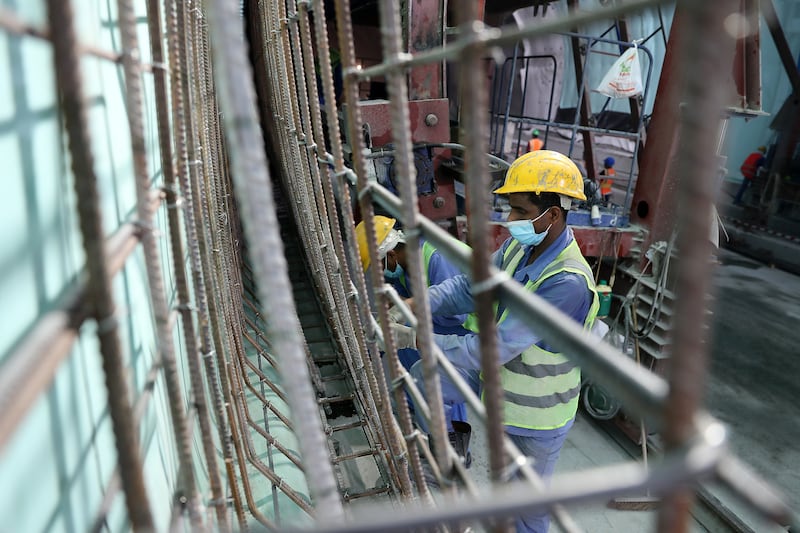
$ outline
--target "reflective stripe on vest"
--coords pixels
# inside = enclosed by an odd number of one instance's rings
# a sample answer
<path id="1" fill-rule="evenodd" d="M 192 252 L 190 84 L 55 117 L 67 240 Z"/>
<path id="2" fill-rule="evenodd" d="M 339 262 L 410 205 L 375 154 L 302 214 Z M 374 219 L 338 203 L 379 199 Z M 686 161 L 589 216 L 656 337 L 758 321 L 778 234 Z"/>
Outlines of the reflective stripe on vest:
<path id="1" fill-rule="evenodd" d="M 547 430 L 561 427 L 573 419 L 577 410 L 580 387 L 580 369 L 565 356 L 559 353 L 549 351 L 534 345 L 501 367 L 500 372 L 505 395 L 504 406 L 504 424 L 528 429 Z M 599 301 L 590 267 L 581 254 L 576 242 L 573 240 L 544 270 L 536 280 L 526 283 L 525 288 L 533 293 L 548 278 L 562 272 L 569 272 L 582 276 L 593 296 L 591 305 L 584 323 L 584 329 L 590 329 L 599 310 Z M 512 276 L 525 252 L 517 241 L 513 241 L 504 254 L 503 263 L 504 270 Z M 502 322 L 507 316 L 507 310 L 502 313 L 498 323 Z"/>
<path id="2" fill-rule="evenodd" d="M 517 240 L 513 240 L 505 250 L 500 268 L 513 276 L 514 269 L 508 271 L 508 266 L 512 263 L 516 266 L 520 262 L 524 255 L 525 251 L 521 244 Z M 472 331 L 476 333 L 479 331 L 477 320 L 477 315 L 474 313 L 470 313 L 464 323 L 463 327 L 468 330 Z M 495 302 L 494 306 L 495 318 L 497 318 L 498 304 Z"/>

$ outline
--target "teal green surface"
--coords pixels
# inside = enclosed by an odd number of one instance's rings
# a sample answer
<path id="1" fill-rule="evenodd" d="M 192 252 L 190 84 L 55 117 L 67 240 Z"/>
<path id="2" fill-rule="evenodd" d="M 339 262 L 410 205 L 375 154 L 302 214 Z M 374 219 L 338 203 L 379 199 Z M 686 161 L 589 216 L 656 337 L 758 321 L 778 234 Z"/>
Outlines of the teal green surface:
<path id="1" fill-rule="evenodd" d="M 77 219 L 73 178 L 58 106 L 51 44 L 36 38 L 14 36 L 0 30 L 0 158 L 5 201 L 0 216 L 3 238 L 0 242 L 0 365 L 6 361 L 42 316 L 58 307 L 60 298 L 76 284 L 85 261 Z M 93 321 L 85 323 L 69 356 L 59 368 L 51 387 L 35 403 L 0 454 L 0 527 L 0 531 L 87 531 L 92 527 L 116 465 L 116 452 L 107 403 L 107 393 Z M 109 235 L 135 216 L 134 178 L 121 66 L 86 55 L 81 63 L 97 182 L 101 197 L 104 232 Z M 147 376 L 157 359 L 151 307 L 142 250 L 138 248 L 112 282 L 120 326 L 119 332 L 135 402 L 148 386 Z M 158 531 L 168 530 L 178 469 L 167 393 L 162 374 L 157 374 L 151 398 L 143 415 L 139 436 L 149 500 Z M 108 0 L 73 0 L 80 40 L 108 51 L 121 51 L 116 23 L 116 2 Z M 145 129 L 150 177 L 157 187 L 161 178 L 152 76 L 145 72 Z M 0 6 L 35 27 L 46 27 L 45 2 L 38 0 L 0 0 Z M 176 301 L 165 207 L 156 216 L 162 267 L 170 304 Z M 209 481 L 200 439 L 198 422 L 192 423 L 195 472 L 204 503 L 210 499 Z M 307 498 L 304 474 L 273 450 L 273 460 L 279 475 Z M 256 499 L 266 517 L 273 517 L 272 486 L 250 466 Z M 127 531 L 129 527 L 122 494 L 117 492 L 106 520 L 107 531 Z M 180 327 L 174 332 L 184 401 L 190 401 L 190 384 Z M 145 0 L 135 2 L 143 61 L 150 61 Z M 269 419 L 270 428 L 277 438 L 296 451 L 296 440 L 290 430 Z M 278 493 L 282 520 L 303 520 L 304 514 Z M 266 462 L 269 453 L 258 435 L 252 437 L 257 452 Z M 226 498 L 229 494 L 218 440 L 214 434 Z M 250 405 L 256 421 L 263 424 L 264 414 L 251 396 Z"/>

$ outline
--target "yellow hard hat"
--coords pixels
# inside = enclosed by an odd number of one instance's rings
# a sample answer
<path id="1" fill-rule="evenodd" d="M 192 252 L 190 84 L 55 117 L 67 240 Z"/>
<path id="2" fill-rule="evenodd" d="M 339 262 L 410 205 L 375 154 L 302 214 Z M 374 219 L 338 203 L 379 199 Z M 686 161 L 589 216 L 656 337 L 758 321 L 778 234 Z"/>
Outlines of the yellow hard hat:
<path id="1" fill-rule="evenodd" d="M 401 231 L 394 229 L 395 219 L 379 215 L 375 215 L 374 220 L 375 228 L 378 245 L 378 254 L 381 259 L 385 256 L 388 251 L 394 249 L 398 243 L 405 242 L 405 239 Z M 370 259 L 367 242 L 366 229 L 364 221 L 361 221 L 355 228 L 356 236 L 362 267 L 365 271 L 369 267 Z"/>
<path id="2" fill-rule="evenodd" d="M 583 188 L 583 178 L 576 164 L 566 156 L 558 152 L 549 150 L 541 150 L 527 153 L 516 159 L 508 169 L 504 185 L 493 192 L 497 194 L 507 194 L 521 192 L 531 192 L 535 193 L 550 192 L 564 196 L 581 200 L 586 200 Z"/>

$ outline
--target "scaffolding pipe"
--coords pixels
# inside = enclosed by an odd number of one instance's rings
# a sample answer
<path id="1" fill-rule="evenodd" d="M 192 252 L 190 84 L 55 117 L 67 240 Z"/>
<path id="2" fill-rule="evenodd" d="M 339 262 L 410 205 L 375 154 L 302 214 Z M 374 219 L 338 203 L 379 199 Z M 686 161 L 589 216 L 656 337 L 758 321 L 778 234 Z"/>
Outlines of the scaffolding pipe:
<path id="1" fill-rule="evenodd" d="M 389 62 L 383 62 L 375 66 L 359 69 L 346 67 L 344 75 L 360 80 L 368 80 L 382 76 L 393 70 L 403 71 L 415 66 L 438 62 L 459 56 L 465 48 L 476 45 L 486 49 L 513 44 L 518 41 L 548 34 L 568 31 L 574 26 L 589 25 L 597 20 L 619 17 L 663 4 L 665 0 L 633 0 L 621 3 L 595 10 L 589 10 L 562 17 L 533 26 L 498 28 L 485 27 L 470 39 L 459 39 L 444 46 L 415 54 L 403 54 Z"/>

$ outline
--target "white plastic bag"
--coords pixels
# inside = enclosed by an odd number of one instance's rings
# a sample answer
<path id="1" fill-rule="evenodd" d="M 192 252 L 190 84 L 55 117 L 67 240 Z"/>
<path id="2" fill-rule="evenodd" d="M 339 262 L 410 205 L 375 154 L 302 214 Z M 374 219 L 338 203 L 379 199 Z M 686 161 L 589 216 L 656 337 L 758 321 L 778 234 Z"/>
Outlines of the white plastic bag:
<path id="1" fill-rule="evenodd" d="M 629 98 L 641 94 L 643 90 L 641 72 L 638 54 L 638 47 L 635 45 L 626 50 L 614 63 L 604 77 L 596 90 L 601 93 L 612 98 Z"/>

